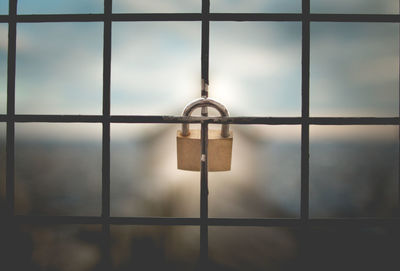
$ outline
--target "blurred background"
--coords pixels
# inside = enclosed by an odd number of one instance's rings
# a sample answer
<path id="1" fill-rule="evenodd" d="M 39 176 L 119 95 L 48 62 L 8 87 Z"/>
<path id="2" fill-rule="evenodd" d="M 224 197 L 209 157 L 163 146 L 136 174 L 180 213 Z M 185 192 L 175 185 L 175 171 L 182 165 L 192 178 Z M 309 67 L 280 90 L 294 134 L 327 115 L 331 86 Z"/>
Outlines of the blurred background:
<path id="1" fill-rule="evenodd" d="M 312 22 L 310 28 L 310 115 L 314 117 L 395 117 L 399 115 L 399 25 L 395 23 L 332 23 Z M 301 117 L 301 22 L 210 22 L 210 96 L 227 106 L 232 116 Z M 358 125 L 354 126 L 312 125 L 310 129 L 310 218 L 330 218 L 395 217 L 398 211 L 399 131 L 397 126 Z M 111 115 L 179 115 L 186 104 L 200 95 L 201 22 L 114 22 L 112 26 Z M 102 124 L 17 123 L 15 133 L 15 209 L 17 215 L 44 215 L 99 216 L 101 212 Z M 102 114 L 103 23 L 85 23 L 18 23 L 17 28 L 16 82 L 16 114 Z M 384 225 L 379 227 L 337 228 L 329 227 L 311 228 L 306 235 L 295 228 L 209 227 L 210 268 L 216 270 L 294 270 L 305 260 L 311 270 L 367 269 L 399 270 L 395 252 L 400 247 L 399 231 Z M 233 125 L 234 137 L 231 172 L 209 173 L 209 216 L 243 218 L 299 218 L 300 212 L 301 125 Z M 200 173 L 176 170 L 176 124 L 111 124 L 111 216 L 200 217 Z M 101 268 L 101 225 L 16 226 L 4 220 L 0 227 L 0 260 L 20 270 L 97 270 Z M 199 257 L 199 226 L 111 226 L 111 251 L 114 270 L 130 270 L 135 267 L 141 270 L 196 270 Z M 398 0 L 361 0 L 343 1 L 311 0 L 311 12 L 322 13 L 398 14 Z M 18 0 L 18 14 L 103 13 L 103 0 L 68 1 Z M 201 12 L 201 0 L 167 0 L 143 1 L 113 0 L 114 13 Z M 243 1 L 211 0 L 211 12 L 262 12 L 301 13 L 301 0 Z M 8 24 L 0 22 L 0 114 L 6 114 L 7 56 Z M 5 145 L 6 123 L 0 123 L 0 182 L 1 212 L 4 212 L 5 184 Z M 0 14 L 8 14 L 8 0 L 0 0 Z"/>

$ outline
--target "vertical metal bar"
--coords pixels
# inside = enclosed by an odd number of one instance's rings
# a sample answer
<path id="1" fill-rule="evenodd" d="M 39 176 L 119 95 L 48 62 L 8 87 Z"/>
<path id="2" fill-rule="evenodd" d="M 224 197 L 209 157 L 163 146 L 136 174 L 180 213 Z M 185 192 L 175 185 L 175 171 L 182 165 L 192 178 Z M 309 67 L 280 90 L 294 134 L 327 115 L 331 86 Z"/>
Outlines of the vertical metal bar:
<path id="1" fill-rule="evenodd" d="M 104 270 L 111 270 L 110 235 L 110 226 L 109 222 L 110 212 L 110 89 L 111 67 L 111 40 L 112 22 L 111 18 L 112 12 L 112 0 L 104 0 L 104 22 L 103 45 L 103 124 L 102 147 L 102 212 L 103 224 L 104 242 L 102 248 L 102 266 Z"/>
<path id="2" fill-rule="evenodd" d="M 310 4 L 310 0 L 303 0 L 302 29 L 302 126 L 301 149 L 301 218 L 305 223 L 309 217 L 309 80 L 310 58 L 310 23 L 309 18 Z"/>
<path id="3" fill-rule="evenodd" d="M 310 0 L 302 0 L 302 111 L 301 144 L 301 202 L 300 213 L 302 225 L 300 229 L 301 234 L 300 245 L 300 253 L 302 268 L 299 269 L 308 269 L 309 257 L 308 241 L 309 231 L 308 225 L 309 215 L 309 110 L 309 98 L 310 52 Z"/>
<path id="4" fill-rule="evenodd" d="M 209 31 L 210 23 L 209 19 L 210 5 L 210 0 L 202 0 L 202 31 L 201 54 L 201 97 L 206 98 L 208 97 L 209 71 Z M 208 107 L 202 107 L 202 116 L 208 116 Z"/>
<path id="5" fill-rule="evenodd" d="M 6 162 L 7 166 L 6 173 L 6 198 L 8 210 L 10 216 L 14 216 L 15 187 L 15 122 L 15 86 L 16 64 L 16 24 L 17 4 L 17 0 L 9 0 L 9 18 L 10 18 L 8 30 L 8 57 L 7 80 L 7 124 L 6 147 Z"/>
<path id="6" fill-rule="evenodd" d="M 201 122 L 201 187 L 200 210 L 200 218 L 201 222 L 200 229 L 200 265 L 202 270 L 207 270 L 208 256 L 208 123 Z"/>
<path id="7" fill-rule="evenodd" d="M 398 124 L 398 198 L 397 215 L 400 216 L 400 121 Z M 398 103 L 398 113 L 400 117 L 400 24 L 398 23 L 397 25 L 399 29 L 398 30 L 399 37 L 398 38 L 399 46 L 398 51 L 399 55 L 398 64 L 398 86 L 399 90 Z M 399 3 L 398 10 L 399 15 L 400 13 L 400 0 L 399 0 L 398 5 Z"/>
<path id="8" fill-rule="evenodd" d="M 210 23 L 209 19 L 210 7 L 210 1 L 208 0 L 202 0 L 202 33 L 201 56 L 201 76 L 203 81 L 204 79 L 204 84 L 208 86 L 209 80 L 209 27 Z M 208 93 L 204 90 L 202 89 L 201 97 L 202 96 L 208 96 Z"/>
<path id="9" fill-rule="evenodd" d="M 200 215 L 201 222 L 200 229 L 200 266 L 201 270 L 207 270 L 208 260 L 208 123 L 201 123 L 201 168 Z M 210 0 L 202 0 L 202 30 L 201 53 L 201 95 L 204 99 L 208 97 L 209 71 L 209 27 L 210 23 L 209 19 L 210 5 Z M 208 116 L 208 111 L 207 107 L 203 107 L 201 112 L 202 116 Z"/>

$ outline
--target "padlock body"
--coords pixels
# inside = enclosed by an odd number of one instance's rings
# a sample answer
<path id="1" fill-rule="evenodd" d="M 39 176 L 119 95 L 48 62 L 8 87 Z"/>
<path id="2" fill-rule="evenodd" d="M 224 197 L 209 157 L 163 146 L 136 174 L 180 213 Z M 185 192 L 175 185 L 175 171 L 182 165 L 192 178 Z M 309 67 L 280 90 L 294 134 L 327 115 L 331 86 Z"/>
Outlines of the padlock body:
<path id="1" fill-rule="evenodd" d="M 232 146 L 233 140 L 233 134 L 231 130 L 230 136 L 225 138 L 221 136 L 221 130 L 208 129 L 208 171 L 229 171 L 231 168 Z M 197 129 L 191 129 L 189 136 L 182 136 L 180 130 L 177 131 L 177 159 L 178 169 L 194 171 L 200 171 L 201 165 L 201 131 Z"/>

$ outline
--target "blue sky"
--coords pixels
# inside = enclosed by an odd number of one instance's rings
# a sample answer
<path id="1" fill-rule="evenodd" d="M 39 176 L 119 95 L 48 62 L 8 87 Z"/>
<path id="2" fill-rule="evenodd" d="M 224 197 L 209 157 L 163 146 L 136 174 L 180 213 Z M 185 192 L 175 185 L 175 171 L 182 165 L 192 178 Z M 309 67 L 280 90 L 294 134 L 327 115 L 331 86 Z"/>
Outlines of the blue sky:
<path id="1" fill-rule="evenodd" d="M 301 116 L 301 22 L 210 22 L 210 96 L 225 104 L 233 116 Z M 399 25 L 388 23 L 321 23 L 311 22 L 310 112 L 312 116 L 367 116 L 378 117 L 397 116 L 399 105 Z M 114 22 L 112 28 L 111 114 L 179 114 L 185 104 L 200 95 L 200 70 L 201 22 Z M 16 114 L 102 114 L 102 84 L 103 24 L 98 22 L 85 23 L 65 23 L 17 24 Z M 160 144 L 154 148 L 165 157 L 161 170 L 155 172 L 161 176 L 177 176 L 174 150 L 175 130 L 179 125 L 168 125 L 171 129 L 163 134 L 159 133 L 160 125 L 153 124 L 133 125 L 112 124 L 112 140 L 141 142 L 152 133 L 160 136 Z M 16 124 L 16 126 L 16 140 L 29 136 L 30 139 L 41 140 L 47 136 L 53 140 L 84 140 L 98 143 L 101 139 L 101 124 Z M 383 140 L 392 143 L 397 150 L 398 138 L 398 126 L 310 126 L 311 149 L 318 138 L 330 142 L 337 140 Z M 234 162 L 248 166 L 251 157 L 264 150 L 251 149 L 244 129 L 255 138 L 270 142 L 290 140 L 299 144 L 300 126 L 251 126 L 242 127 L 241 133 L 235 133 Z M 212 12 L 300 12 L 300 1 L 222 0 L 210 2 Z M 37 1 L 19 0 L 19 13 L 102 13 L 102 0 L 81 1 Z M 316 12 L 397 13 L 398 1 L 376 0 L 331 1 L 312 1 L 312 10 Z M 171 0 L 147 1 L 132 1 L 114 0 L 114 12 L 200 12 L 200 1 Z M 0 25 L 0 113 L 6 113 L 7 23 Z M 282 184 L 292 185 L 296 179 L 283 174 L 276 189 L 282 189 Z M 245 170 L 234 164 L 232 174 L 247 181 Z M 0 14 L 7 11 L 6 1 L 0 1 Z M 129 157 L 143 159 L 139 152 L 131 152 Z M 323 156 L 329 164 L 336 165 L 331 156 Z M 278 163 L 279 168 L 289 174 L 293 173 Z M 5 135 L 5 125 L 0 124 L 0 133 Z M 271 194 L 282 195 L 270 188 Z M 293 193 L 298 193 L 298 187 L 292 188 Z M 240 130 L 236 124 L 232 129 Z M 312 184 L 313 176 L 311 171 L 310 179 Z M 300 147 L 295 154 L 300 155 Z"/>
<path id="2" fill-rule="evenodd" d="M 232 115 L 283 116 L 299 116 L 301 109 L 301 24 L 297 22 L 210 22 L 210 96 L 226 104 Z M 311 23 L 310 112 L 314 116 L 396 116 L 398 112 L 398 93 L 399 25 L 389 23 L 315 23 Z M 115 22 L 112 28 L 112 49 L 111 114 L 178 114 L 187 102 L 199 96 L 200 89 L 201 22 Z M 102 23 L 64 23 L 18 24 L 17 35 L 16 112 L 39 114 L 101 114 L 102 98 Z M 39 1 L 19 0 L 18 12 L 22 14 L 37 13 L 102 13 L 103 5 L 101 0 Z M 399 2 L 390 0 L 377 1 L 369 0 L 337 1 L 313 0 L 310 8 L 316 12 L 397 13 Z M 300 1 L 221 0 L 211 2 L 211 11 L 216 12 L 300 12 Z M 149 1 L 136 1 L 116 0 L 112 2 L 114 12 L 200 12 L 200 1 L 167 0 Z M 5 112 L 7 37 L 7 23 L 0 25 L 0 112 Z M 7 1 L 0 1 L 0 14 L 7 11 Z"/>

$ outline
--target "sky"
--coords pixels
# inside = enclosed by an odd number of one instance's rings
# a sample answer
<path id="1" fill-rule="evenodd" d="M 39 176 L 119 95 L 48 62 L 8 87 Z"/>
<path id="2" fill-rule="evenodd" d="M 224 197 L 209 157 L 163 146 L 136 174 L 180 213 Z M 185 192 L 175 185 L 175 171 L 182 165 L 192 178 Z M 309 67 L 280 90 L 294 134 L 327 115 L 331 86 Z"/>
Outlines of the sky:
<path id="1" fill-rule="evenodd" d="M 210 96 L 226 105 L 232 116 L 301 116 L 301 22 L 210 22 Z M 310 87 L 310 116 L 360 116 L 383 117 L 397 116 L 399 112 L 399 25 L 389 23 L 329 23 L 311 22 Z M 200 95 L 201 22 L 115 22 L 112 26 L 111 101 L 111 114 L 179 115 L 185 105 Z M 102 73 L 103 27 L 101 22 L 84 23 L 21 23 L 17 25 L 16 114 L 102 114 Z M 361 0 L 345 1 L 311 0 L 311 11 L 326 13 L 398 13 L 398 0 Z M 18 0 L 18 14 L 53 13 L 103 13 L 103 0 L 36 1 Z M 211 2 L 211 12 L 301 12 L 301 1 L 217 0 Z M 141 1 L 113 0 L 113 12 L 201 12 L 201 1 L 166 0 Z M 6 113 L 7 24 L 1 23 L 0 28 L 0 113 Z M 8 1 L 0 0 L 0 13 L 7 13 Z"/>
<path id="2" fill-rule="evenodd" d="M 355 117 L 393 117 L 399 115 L 399 25 L 390 23 L 328 23 L 312 22 L 310 26 L 310 116 Z M 232 116 L 256 116 L 289 117 L 301 116 L 301 22 L 210 22 L 210 96 L 226 105 Z M 200 95 L 201 22 L 113 22 L 112 27 L 111 99 L 111 115 L 179 115 L 185 105 Z M 84 23 L 19 23 L 17 27 L 16 84 L 16 114 L 102 114 L 103 23 L 99 22 Z M 295 202 L 294 206 L 285 206 L 294 213 L 298 213 L 300 153 L 301 126 L 232 125 L 235 135 L 233 162 L 231 176 L 247 181 L 245 167 L 251 163 L 250 158 L 265 154 L 259 143 L 268 142 L 269 153 L 257 160 L 261 162 L 281 156 L 284 163 L 288 162 L 279 146 L 288 146 L 287 141 L 297 144 L 296 153 L 286 153 L 296 163 L 292 170 L 287 170 L 279 159 L 267 167 L 259 166 L 261 170 L 280 173 L 273 176 L 280 184 L 268 187 L 269 198 L 275 196 L 282 206 Z M 339 140 L 357 142 L 376 140 L 385 141 L 394 155 L 390 157 L 394 164 L 398 153 L 398 126 L 320 126 L 310 125 L 311 166 L 310 177 L 311 186 L 320 177 L 313 173 L 321 161 L 333 167 L 351 157 L 333 156 L 319 150 L 318 138 L 329 144 Z M 157 145 L 144 152 L 150 157 L 154 149 L 163 156 L 162 170 L 154 171 L 162 177 L 176 175 L 174 146 L 176 124 L 111 124 L 111 141 L 134 142 L 132 151 L 126 150 L 127 158 L 144 160 L 138 149 L 147 139 Z M 37 141 L 49 138 L 56 141 L 90 142 L 96 144 L 98 152 L 96 157 L 100 157 L 101 124 L 16 123 L 16 147 L 27 138 Z M 79 1 L 19 0 L 18 12 L 22 14 L 39 13 L 101 13 L 103 8 L 100 0 Z M 311 0 L 312 12 L 397 13 L 398 1 L 359 0 L 346 1 Z M 211 2 L 211 12 L 300 12 L 300 1 L 223 0 Z M 200 1 L 169 0 L 147 1 L 132 1 L 114 0 L 113 12 L 200 12 Z M 0 115 L 6 111 L 7 24 L 0 23 Z M 295 201 L 287 202 L 281 191 L 292 191 Z M 7 11 L 6 1 L 0 0 L 0 14 Z M 0 124 L 0 138 L 4 139 L 5 125 Z M 128 165 L 127 181 L 131 179 L 132 163 Z M 390 172 L 398 168 L 394 165 Z"/>
<path id="3" fill-rule="evenodd" d="M 313 23 L 310 27 L 310 116 L 355 117 L 392 117 L 399 115 L 399 25 L 388 23 Z M 210 22 L 210 96 L 226 105 L 232 116 L 301 116 L 301 22 Z M 116 22 L 112 24 L 111 114 L 179 115 L 185 104 L 200 95 L 201 22 Z M 311 125 L 309 150 L 310 217 L 337 217 L 352 214 L 382 217 L 397 202 L 399 131 L 397 126 L 358 125 L 346 126 Z M 17 27 L 16 85 L 16 114 L 102 114 L 103 24 L 98 22 L 84 23 L 19 23 Z M 98 123 L 16 123 L 15 128 L 16 142 L 15 146 L 16 214 L 29 214 L 34 202 L 41 203 L 34 214 L 61 215 L 99 215 L 101 203 L 101 155 L 102 125 Z M 232 152 L 232 168 L 230 172 L 209 174 L 210 195 L 209 202 L 210 217 L 277 217 L 272 211 L 275 206 L 287 217 L 298 217 L 300 212 L 301 160 L 301 125 L 230 125 L 235 134 Z M 111 216 L 160 216 L 169 215 L 187 217 L 199 217 L 199 186 L 192 183 L 199 181 L 199 173 L 176 170 L 175 136 L 180 124 L 113 124 L 111 125 L 110 160 L 111 196 L 110 205 Z M 102 0 L 19 0 L 18 13 L 102 13 Z M 397 13 L 398 1 L 380 0 L 311 0 L 313 12 Z M 300 1 L 279 0 L 211 0 L 211 12 L 300 12 Z M 200 12 L 200 1 L 177 0 L 135 1 L 114 0 L 113 12 Z M 0 114 L 6 113 L 7 24 L 0 22 Z M 5 144 L 6 124 L 0 122 L 0 198 L 5 192 Z M 385 194 L 385 200 L 379 203 L 383 210 L 372 207 L 369 196 L 376 190 Z M 7 11 L 6 1 L 0 0 L 0 14 Z M 285 235 L 276 235 L 280 244 L 285 242 Z M 53 250 L 55 246 L 49 245 L 40 238 L 40 243 Z"/>

